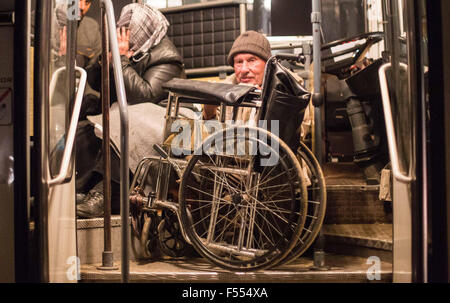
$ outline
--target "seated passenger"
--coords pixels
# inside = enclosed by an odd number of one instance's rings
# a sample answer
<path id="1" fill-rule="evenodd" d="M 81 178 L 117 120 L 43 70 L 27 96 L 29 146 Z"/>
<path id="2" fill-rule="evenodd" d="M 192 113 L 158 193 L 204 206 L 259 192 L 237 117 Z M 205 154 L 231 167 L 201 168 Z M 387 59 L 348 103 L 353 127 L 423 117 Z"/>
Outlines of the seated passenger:
<path id="1" fill-rule="evenodd" d="M 146 4 L 139 4 L 136 3 L 127 5 L 123 8 L 119 19 L 117 23 L 117 30 L 118 42 L 127 100 L 129 105 L 147 102 L 158 103 L 167 96 L 161 85 L 175 77 L 185 77 L 182 57 L 178 52 L 176 48 L 166 35 L 169 24 L 166 18 L 157 10 Z M 101 88 L 101 69 L 100 62 L 96 62 L 98 63 L 88 70 L 88 81 L 94 87 Z M 116 102 L 115 82 L 111 72 L 111 100 Z"/>
<path id="2" fill-rule="evenodd" d="M 232 84 L 244 84 L 261 87 L 263 81 L 265 68 L 267 60 L 271 57 L 271 49 L 270 44 L 265 36 L 254 31 L 247 31 L 239 36 L 235 41 L 230 51 L 227 59 L 228 63 L 234 67 L 235 73 L 228 77 L 225 82 Z M 146 185 L 150 186 L 151 191 L 156 191 L 156 187 L 158 175 L 158 165 L 157 161 L 151 161 L 146 181 Z M 250 108 L 238 107 L 237 110 L 236 120 L 240 120 L 246 122 L 255 118 L 254 108 Z M 176 201 L 178 200 L 178 186 L 174 172 L 170 176 L 168 197 Z M 203 112 L 203 120 L 209 120 L 218 117 L 218 106 L 214 105 L 204 105 Z M 231 120 L 233 115 L 233 106 L 227 106 L 226 120 Z M 165 145 L 174 143 L 172 141 L 176 135 L 174 132 L 164 143 Z M 203 139 L 209 134 L 202 131 L 201 135 Z M 153 145 L 148 145 L 146 150 L 151 151 Z M 191 144 L 193 144 L 193 137 L 191 137 Z M 162 141 L 156 143 L 160 144 Z"/>
<path id="3" fill-rule="evenodd" d="M 234 73 L 226 79 L 226 82 L 233 84 L 244 84 L 253 85 L 261 88 L 264 76 L 264 73 L 267 60 L 271 57 L 271 49 L 270 44 L 265 36 L 255 31 L 248 31 L 241 34 L 234 42 L 227 58 L 228 63 L 234 68 Z M 218 107 L 213 105 L 204 105 L 203 116 L 204 120 L 208 120 L 218 117 Z M 252 112 L 250 108 L 239 108 L 235 120 L 238 121 L 248 121 Z M 232 120 L 233 107 L 227 107 L 226 118 L 225 120 Z"/>
<path id="4" fill-rule="evenodd" d="M 175 47 L 166 35 L 169 24 L 165 17 L 157 10 L 145 4 L 134 3 L 123 7 L 117 26 L 118 42 L 127 100 L 128 104 L 129 126 L 129 149 L 130 153 L 129 162 L 131 171 L 135 171 L 137 165 L 142 158 L 153 153 L 152 144 L 163 142 L 163 134 L 165 107 L 158 105 L 168 94 L 162 89 L 162 84 L 176 77 L 185 79 L 183 61 Z M 93 153 L 93 157 L 97 157 L 97 165 L 88 172 L 78 172 L 79 177 L 87 176 L 90 180 L 85 188 L 78 188 L 83 192 L 90 191 L 86 196 L 78 195 L 77 202 L 77 216 L 86 218 L 97 217 L 103 215 L 103 198 L 101 177 L 103 166 L 100 151 Z M 115 149 L 111 154 L 112 202 L 112 214 L 118 214 L 120 207 L 120 200 L 119 196 L 120 188 L 119 150 L 120 144 L 120 120 L 115 87 L 114 77 L 111 71 L 111 101 L 113 101 L 110 112 L 110 130 L 111 142 Z M 101 67 L 99 62 L 88 70 L 88 80 L 91 86 L 100 90 L 101 80 Z M 98 116 L 89 116 L 88 119 L 94 124 L 96 129 L 101 129 L 102 117 Z M 194 114 L 185 108 L 180 111 L 189 116 Z M 100 133 L 96 132 L 97 137 L 101 137 Z"/>
<path id="5" fill-rule="evenodd" d="M 270 43 L 264 35 L 254 31 L 248 31 L 241 34 L 234 42 L 228 56 L 227 61 L 234 69 L 234 73 L 227 78 L 225 82 L 233 84 L 240 84 L 253 85 L 260 89 L 263 81 L 266 64 L 271 55 L 271 50 Z M 226 110 L 225 119 L 227 121 L 233 120 L 239 123 L 247 123 L 250 121 L 256 121 L 256 110 L 253 108 L 240 107 L 233 116 L 233 107 L 228 106 Z M 301 129 L 301 137 L 304 138 L 308 132 L 310 134 L 312 120 L 310 114 L 309 105 L 305 112 Z M 212 105 L 205 105 L 203 109 L 203 119 L 208 120 L 218 118 L 219 110 L 218 106 Z M 304 80 L 294 73 L 290 74 L 302 85 Z"/>

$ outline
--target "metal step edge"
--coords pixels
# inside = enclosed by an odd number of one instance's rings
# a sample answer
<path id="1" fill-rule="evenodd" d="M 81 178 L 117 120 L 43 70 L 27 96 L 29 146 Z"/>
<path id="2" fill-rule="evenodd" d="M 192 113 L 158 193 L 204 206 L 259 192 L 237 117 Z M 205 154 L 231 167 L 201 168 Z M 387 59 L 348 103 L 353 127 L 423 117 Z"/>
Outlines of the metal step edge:
<path id="1" fill-rule="evenodd" d="M 391 263 L 392 265 L 393 259 L 393 253 L 394 252 L 380 249 L 352 245 L 350 244 L 345 244 L 334 242 L 326 242 L 324 250 L 328 253 L 341 254 L 351 256 L 355 256 L 360 257 L 367 258 L 367 262 L 370 262 L 369 258 L 376 257 L 380 259 L 381 261 Z M 326 259 L 324 264 L 327 264 Z"/>
<path id="2" fill-rule="evenodd" d="M 104 220 L 103 216 L 98 218 L 86 219 L 77 219 L 77 230 L 85 229 L 98 228 L 103 228 L 104 226 Z M 121 216 L 119 215 L 112 215 L 111 218 L 111 227 L 120 227 L 121 225 Z"/>
<path id="3" fill-rule="evenodd" d="M 357 246 L 370 248 L 388 251 L 392 251 L 393 246 L 392 243 L 392 236 L 381 239 L 376 235 L 382 233 L 387 233 L 386 231 L 391 230 L 392 226 L 391 224 L 355 224 L 355 232 L 361 232 L 361 229 L 365 229 L 365 234 L 349 234 L 348 229 L 351 229 L 352 224 L 348 224 L 342 225 L 337 224 L 335 225 L 324 225 L 322 229 L 326 239 L 328 242 L 333 243 L 343 244 Z M 345 226 L 348 232 L 340 231 L 338 230 L 340 226 Z M 380 228 L 384 229 L 380 232 L 379 230 Z"/>
<path id="4" fill-rule="evenodd" d="M 341 235 L 335 235 L 325 234 L 326 240 L 331 243 L 346 244 L 348 245 L 364 247 L 376 249 L 388 251 L 392 251 L 392 242 L 378 240 L 363 238 L 354 237 Z"/>
<path id="5" fill-rule="evenodd" d="M 327 192 L 331 191 L 335 192 L 342 191 L 352 191 L 371 192 L 379 192 L 381 186 L 377 185 L 369 185 L 359 184 L 355 184 L 353 185 L 326 185 Z"/>

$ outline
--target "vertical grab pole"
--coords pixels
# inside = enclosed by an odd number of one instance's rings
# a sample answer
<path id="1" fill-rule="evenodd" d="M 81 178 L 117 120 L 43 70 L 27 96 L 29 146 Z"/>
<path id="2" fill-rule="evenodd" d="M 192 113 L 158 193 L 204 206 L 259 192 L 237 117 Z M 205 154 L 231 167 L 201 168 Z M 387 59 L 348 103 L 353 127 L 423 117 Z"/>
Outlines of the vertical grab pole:
<path id="1" fill-rule="evenodd" d="M 121 274 L 122 282 L 125 283 L 129 281 L 129 253 L 128 248 L 130 239 L 129 232 L 129 201 L 128 197 L 129 183 L 129 127 L 127 103 L 119 50 L 117 36 L 115 21 L 114 12 L 111 0 L 102 0 L 106 12 L 112 59 L 116 89 L 119 107 L 121 127 L 120 128 L 120 151 L 121 155 L 120 160 L 120 193 L 121 215 L 122 228 L 121 235 Z"/>
<path id="2" fill-rule="evenodd" d="M 109 130 L 110 118 L 109 110 L 110 100 L 110 95 L 109 56 L 108 31 L 106 15 L 104 5 L 101 5 L 101 20 L 102 42 L 102 51 L 101 56 L 102 68 L 101 72 L 102 86 L 101 90 L 102 108 L 102 116 L 103 138 L 102 143 L 103 165 L 103 179 L 104 211 L 104 249 L 102 255 L 102 265 L 98 267 L 98 269 L 105 270 L 113 270 L 119 268 L 114 266 L 114 259 L 111 240 L 111 166 L 110 143 L 110 134 Z"/>
<path id="3" fill-rule="evenodd" d="M 315 128 L 314 152 L 316 157 L 320 164 L 324 163 L 323 162 L 322 139 L 322 121 L 321 108 L 320 108 L 323 103 L 323 99 L 321 93 L 321 17 L 321 0 L 312 0 L 312 11 L 311 16 L 313 39 L 313 55 L 314 69 L 313 73 L 314 81 L 314 92 L 312 97 L 312 101 L 315 108 L 314 112 Z"/>
<path id="4" fill-rule="evenodd" d="M 321 107 L 323 103 L 323 97 L 321 93 L 321 18 L 322 20 L 321 11 L 321 0 L 312 0 L 312 9 L 311 18 L 313 38 L 313 55 L 314 69 L 313 73 L 314 81 L 314 92 L 312 97 L 312 101 L 314 106 L 314 126 L 315 132 L 314 145 L 313 147 L 315 155 L 320 165 L 324 164 L 323 163 L 322 123 L 322 111 Z M 327 270 L 325 263 L 325 255 L 324 250 L 325 244 L 325 240 L 322 229 L 320 230 L 314 245 L 314 264 L 313 269 L 318 270 Z"/>

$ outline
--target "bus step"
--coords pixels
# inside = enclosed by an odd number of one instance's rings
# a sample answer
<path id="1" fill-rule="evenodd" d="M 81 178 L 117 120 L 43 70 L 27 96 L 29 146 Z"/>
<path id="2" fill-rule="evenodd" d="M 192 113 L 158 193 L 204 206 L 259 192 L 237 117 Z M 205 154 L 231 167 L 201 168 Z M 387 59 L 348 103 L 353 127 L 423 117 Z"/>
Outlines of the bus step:
<path id="1" fill-rule="evenodd" d="M 322 226 L 326 241 L 326 251 L 331 252 L 359 256 L 367 258 L 373 256 L 379 257 L 381 260 L 392 263 L 392 224 L 329 224 Z"/>
<path id="2" fill-rule="evenodd" d="M 85 264 L 102 263 L 102 253 L 104 249 L 104 230 L 103 217 L 99 218 L 87 219 L 77 219 L 77 250 L 81 265 Z M 111 215 L 111 234 L 113 254 L 114 260 L 120 260 L 121 256 L 121 217 L 118 215 Z M 133 258 L 132 253 L 129 257 Z"/>

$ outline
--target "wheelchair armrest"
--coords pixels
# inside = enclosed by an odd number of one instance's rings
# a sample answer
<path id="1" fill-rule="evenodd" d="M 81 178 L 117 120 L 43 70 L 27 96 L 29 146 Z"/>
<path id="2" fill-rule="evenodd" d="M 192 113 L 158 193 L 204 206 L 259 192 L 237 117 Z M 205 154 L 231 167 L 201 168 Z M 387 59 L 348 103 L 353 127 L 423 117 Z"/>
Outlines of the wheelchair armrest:
<path id="1" fill-rule="evenodd" d="M 252 86 L 221 83 L 214 83 L 202 81 L 175 78 L 162 85 L 164 89 L 182 96 L 198 99 L 205 99 L 219 104 L 224 102 L 226 105 L 235 106 L 242 103 L 249 93 L 253 92 L 256 88 Z"/>

